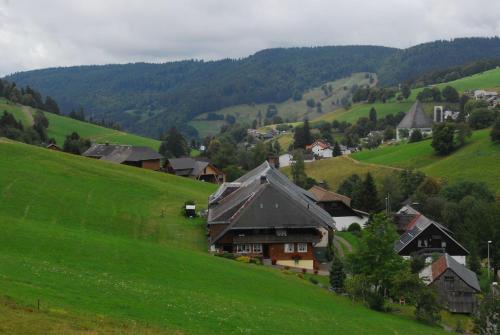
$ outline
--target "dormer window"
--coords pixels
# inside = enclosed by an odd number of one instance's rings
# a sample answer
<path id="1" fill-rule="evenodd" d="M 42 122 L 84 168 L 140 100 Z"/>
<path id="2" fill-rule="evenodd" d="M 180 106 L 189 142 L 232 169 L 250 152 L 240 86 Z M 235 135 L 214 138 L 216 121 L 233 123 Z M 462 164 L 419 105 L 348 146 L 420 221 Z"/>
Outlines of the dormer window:
<path id="1" fill-rule="evenodd" d="M 281 237 L 286 237 L 287 235 L 287 231 L 284 229 L 277 229 L 276 232 L 276 236 Z"/>

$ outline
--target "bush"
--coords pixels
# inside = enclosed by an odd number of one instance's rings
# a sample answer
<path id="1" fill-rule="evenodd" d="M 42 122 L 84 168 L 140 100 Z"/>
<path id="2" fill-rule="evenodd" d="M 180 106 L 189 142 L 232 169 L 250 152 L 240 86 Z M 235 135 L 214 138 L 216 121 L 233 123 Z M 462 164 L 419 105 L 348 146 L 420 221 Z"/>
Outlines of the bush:
<path id="1" fill-rule="evenodd" d="M 368 305 L 369 308 L 378 311 L 384 311 L 384 307 L 385 303 L 384 297 L 380 294 L 376 292 L 373 292 L 369 291 L 366 296 L 366 301 Z"/>
<path id="2" fill-rule="evenodd" d="M 481 129 L 486 128 L 492 125 L 495 119 L 495 112 L 486 108 L 480 108 L 472 111 L 469 118 L 469 124 L 472 129 Z"/>
<path id="3" fill-rule="evenodd" d="M 420 129 L 416 129 L 412 131 L 409 139 L 409 143 L 417 142 L 422 140 L 423 139 L 422 132 L 421 133 Z"/>
<path id="4" fill-rule="evenodd" d="M 416 308 L 415 313 L 416 318 L 421 322 L 429 324 L 435 324 L 439 322 L 441 318 L 440 315 L 440 307 L 437 295 L 431 288 L 425 286 L 421 291 L 417 298 Z"/>
<path id="5" fill-rule="evenodd" d="M 235 260 L 239 262 L 246 263 L 250 263 L 250 259 L 252 259 L 248 256 L 238 256 L 240 257 L 236 257 Z"/>
<path id="6" fill-rule="evenodd" d="M 309 276 L 309 281 L 315 285 L 317 285 L 319 283 L 317 279 L 311 276 L 310 278 Z"/>
<path id="7" fill-rule="evenodd" d="M 358 223 L 354 222 L 355 223 L 350 224 L 347 230 L 348 231 L 352 233 L 360 233 L 362 229 L 360 225 Z"/>

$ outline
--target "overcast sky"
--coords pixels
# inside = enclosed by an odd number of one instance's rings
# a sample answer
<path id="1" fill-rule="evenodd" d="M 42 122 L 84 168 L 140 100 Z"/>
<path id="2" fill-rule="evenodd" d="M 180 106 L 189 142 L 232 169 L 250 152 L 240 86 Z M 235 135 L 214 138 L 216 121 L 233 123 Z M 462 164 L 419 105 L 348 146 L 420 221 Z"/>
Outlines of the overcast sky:
<path id="1" fill-rule="evenodd" d="M 146 0 L 0 0 L 0 75 L 24 70 L 48 67 L 87 64 L 120 63 L 142 61 L 156 62 L 189 58 L 216 59 L 227 57 L 243 57 L 265 48 L 295 46 L 366 44 L 405 47 L 433 40 L 469 36 L 500 36 L 500 0 L 350 0 L 346 1 L 324 0 Z"/>

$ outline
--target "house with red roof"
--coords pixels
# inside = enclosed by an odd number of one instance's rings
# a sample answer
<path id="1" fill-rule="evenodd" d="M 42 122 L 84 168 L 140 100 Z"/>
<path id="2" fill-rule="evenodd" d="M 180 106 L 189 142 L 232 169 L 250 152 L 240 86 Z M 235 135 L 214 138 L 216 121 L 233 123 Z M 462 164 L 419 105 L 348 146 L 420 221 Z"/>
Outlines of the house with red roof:
<path id="1" fill-rule="evenodd" d="M 311 152 L 316 156 L 323 158 L 329 158 L 333 157 L 333 151 L 330 144 L 324 141 L 320 140 L 317 140 L 311 144 L 306 146 L 306 150 Z"/>

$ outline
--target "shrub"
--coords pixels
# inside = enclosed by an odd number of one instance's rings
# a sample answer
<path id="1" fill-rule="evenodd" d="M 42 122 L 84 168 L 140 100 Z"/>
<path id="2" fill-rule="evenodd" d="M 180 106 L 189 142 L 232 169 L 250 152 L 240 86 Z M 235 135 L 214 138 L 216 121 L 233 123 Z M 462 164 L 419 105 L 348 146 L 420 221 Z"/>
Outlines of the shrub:
<path id="1" fill-rule="evenodd" d="M 411 134 L 409 140 L 410 143 L 415 142 L 421 141 L 423 138 L 422 131 L 421 133 L 420 129 L 416 129 L 411 132 Z"/>
<path id="2" fill-rule="evenodd" d="M 304 275 L 307 271 L 305 268 L 302 268 L 301 271 Z"/>
<path id="3" fill-rule="evenodd" d="M 384 297 L 380 294 L 376 292 L 369 291 L 366 296 L 366 301 L 368 305 L 369 308 L 378 311 L 384 311 L 384 306 L 385 304 Z"/>
<path id="4" fill-rule="evenodd" d="M 438 298 L 436 293 L 429 287 L 424 287 L 421 291 L 417 298 L 416 308 L 415 313 L 416 318 L 421 322 L 429 324 L 435 324 L 439 322 L 441 318 L 440 315 L 440 308 Z"/>
<path id="5" fill-rule="evenodd" d="M 317 279 L 311 276 L 310 278 L 309 276 L 309 281 L 315 285 L 317 285 L 319 283 Z"/>
<path id="6" fill-rule="evenodd" d="M 236 257 L 235 260 L 239 262 L 246 263 L 250 263 L 250 257 L 246 256 L 238 256 L 240 257 Z"/>
<path id="7" fill-rule="evenodd" d="M 361 227 L 358 223 L 354 222 L 355 223 L 350 224 L 347 230 L 348 231 L 352 233 L 358 232 L 357 233 L 361 232 L 362 228 Z"/>
<path id="8" fill-rule="evenodd" d="M 481 108 L 473 110 L 469 118 L 469 124 L 472 129 L 481 129 L 486 128 L 492 125 L 495 119 L 495 112 L 486 108 Z"/>

